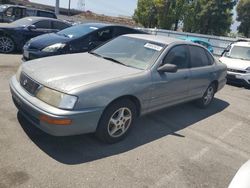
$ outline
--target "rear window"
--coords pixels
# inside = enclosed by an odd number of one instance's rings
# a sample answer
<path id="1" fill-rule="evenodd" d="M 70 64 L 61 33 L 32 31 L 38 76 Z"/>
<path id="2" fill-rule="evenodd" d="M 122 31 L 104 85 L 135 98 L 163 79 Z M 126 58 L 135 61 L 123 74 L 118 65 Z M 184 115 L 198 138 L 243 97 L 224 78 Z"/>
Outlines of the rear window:
<path id="1" fill-rule="evenodd" d="M 69 25 L 63 22 L 53 21 L 52 23 L 52 27 L 53 29 L 62 30 L 69 27 Z"/>
<path id="2" fill-rule="evenodd" d="M 41 11 L 38 11 L 37 15 L 38 14 L 37 16 L 44 17 L 55 18 L 55 15 L 53 13 Z"/>
<path id="3" fill-rule="evenodd" d="M 189 46 L 191 59 L 191 67 L 193 68 L 197 67 L 201 67 L 211 65 L 211 63 L 208 58 L 204 49 L 200 47 L 196 46 Z"/>

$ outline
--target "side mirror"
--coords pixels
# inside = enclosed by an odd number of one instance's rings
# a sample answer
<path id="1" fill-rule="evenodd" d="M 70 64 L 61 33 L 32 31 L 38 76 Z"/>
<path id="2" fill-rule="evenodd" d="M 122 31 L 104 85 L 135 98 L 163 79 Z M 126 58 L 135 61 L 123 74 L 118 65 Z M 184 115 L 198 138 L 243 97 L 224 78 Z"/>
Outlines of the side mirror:
<path id="1" fill-rule="evenodd" d="M 34 25 L 30 25 L 26 28 L 28 28 L 28 30 L 35 30 L 36 28 L 36 26 Z"/>
<path id="2" fill-rule="evenodd" d="M 176 65 L 172 64 L 163 64 L 165 65 L 161 66 L 157 69 L 158 71 L 158 72 L 162 73 L 166 72 L 173 73 L 177 72 L 178 69 Z"/>

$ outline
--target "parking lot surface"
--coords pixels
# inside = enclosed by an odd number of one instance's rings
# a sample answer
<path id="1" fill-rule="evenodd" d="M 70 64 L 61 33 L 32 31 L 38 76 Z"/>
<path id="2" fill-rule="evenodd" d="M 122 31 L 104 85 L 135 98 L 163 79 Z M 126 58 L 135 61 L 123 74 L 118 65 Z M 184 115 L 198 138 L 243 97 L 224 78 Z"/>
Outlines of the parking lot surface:
<path id="1" fill-rule="evenodd" d="M 244 88 L 228 85 L 216 95 L 214 103 L 207 109 L 200 109 L 189 103 L 162 110 L 138 119 L 129 136 L 122 142 L 112 145 L 108 145 L 98 142 L 92 134 L 68 137 L 54 137 L 46 134 L 36 128 L 19 115 L 12 101 L 8 85 L 8 81 L 15 72 L 21 61 L 21 55 L 6 55 L 0 54 L 0 61 L 0 170 L 0 188 L 15 187 L 142 187 L 176 187 L 180 188 L 207 187 L 224 188 L 228 185 L 240 166 L 250 158 L 250 91 Z"/>

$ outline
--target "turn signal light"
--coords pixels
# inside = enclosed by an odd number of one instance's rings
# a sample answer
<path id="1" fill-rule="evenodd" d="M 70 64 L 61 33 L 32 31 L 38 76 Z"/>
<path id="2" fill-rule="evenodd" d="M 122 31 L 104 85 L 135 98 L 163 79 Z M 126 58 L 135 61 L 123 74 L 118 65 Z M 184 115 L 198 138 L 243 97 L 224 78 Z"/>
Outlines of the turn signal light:
<path id="1" fill-rule="evenodd" d="M 55 118 L 45 115 L 40 115 L 39 117 L 40 121 L 41 121 L 45 122 L 49 124 L 60 125 L 69 125 L 73 122 L 72 121 L 71 119 L 59 119 Z"/>

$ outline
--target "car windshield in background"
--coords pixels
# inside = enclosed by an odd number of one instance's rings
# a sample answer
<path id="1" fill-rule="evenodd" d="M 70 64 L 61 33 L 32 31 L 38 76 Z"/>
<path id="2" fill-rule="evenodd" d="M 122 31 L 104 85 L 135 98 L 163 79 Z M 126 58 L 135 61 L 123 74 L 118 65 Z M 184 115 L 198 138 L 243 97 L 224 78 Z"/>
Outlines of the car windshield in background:
<path id="1" fill-rule="evenodd" d="M 57 34 L 66 36 L 70 38 L 78 38 L 91 32 L 99 28 L 93 26 L 87 25 L 75 25 L 77 26 L 73 26 L 63 30 L 57 33 Z"/>
<path id="2" fill-rule="evenodd" d="M 226 57 L 234 58 L 239 59 L 246 60 L 250 60 L 250 47 L 243 47 L 239 46 L 235 46 L 229 51 L 231 52 L 226 53 Z"/>
<path id="3" fill-rule="evenodd" d="M 125 36 L 121 36 L 107 43 L 93 51 L 91 52 L 93 53 L 104 58 L 112 60 L 120 63 L 121 64 L 139 69 L 147 69 L 158 57 L 162 51 L 165 47 L 165 44 L 152 42 L 150 41 Z"/>
<path id="4" fill-rule="evenodd" d="M 10 25 L 21 26 L 19 27 L 23 26 L 27 26 L 32 25 L 33 20 L 30 18 L 24 18 L 17 20 L 9 24 L 12 24 Z"/>

